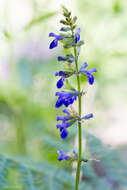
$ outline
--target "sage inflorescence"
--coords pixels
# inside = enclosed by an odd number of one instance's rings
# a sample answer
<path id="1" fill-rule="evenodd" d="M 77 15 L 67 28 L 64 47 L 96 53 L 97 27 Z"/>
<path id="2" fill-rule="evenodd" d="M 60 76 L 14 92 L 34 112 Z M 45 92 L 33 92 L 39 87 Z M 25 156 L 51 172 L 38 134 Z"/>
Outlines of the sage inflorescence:
<path id="1" fill-rule="evenodd" d="M 52 49 L 57 47 L 59 43 L 60 42 L 61 42 L 66 53 L 67 54 L 58 56 L 58 60 L 59 62 L 63 62 L 64 67 L 63 70 L 57 71 L 54 75 L 59 78 L 56 85 L 58 89 L 62 88 L 66 82 L 68 83 L 70 88 L 65 90 L 66 89 L 59 91 L 54 94 L 58 97 L 55 106 L 57 108 L 61 108 L 59 107 L 63 106 L 67 108 L 62 110 L 65 115 L 59 116 L 56 118 L 57 122 L 58 122 L 56 126 L 60 133 L 60 137 L 65 140 L 69 134 L 69 129 L 73 124 L 77 122 L 78 126 L 78 153 L 73 150 L 71 153 L 66 153 L 61 150 L 58 150 L 58 155 L 59 153 L 58 159 L 59 161 L 66 160 L 77 161 L 76 179 L 75 186 L 75 190 L 78 190 L 78 186 L 80 177 L 80 170 L 81 162 L 87 162 L 88 160 L 83 158 L 82 155 L 82 121 L 88 119 L 93 118 L 93 114 L 91 113 L 84 116 L 82 116 L 81 101 L 81 97 L 86 93 L 81 89 L 80 82 L 80 75 L 87 77 L 89 85 L 93 85 L 94 81 L 94 78 L 93 73 L 98 71 L 94 68 L 89 70 L 85 69 L 89 66 L 88 65 L 85 61 L 82 66 L 79 67 L 78 62 L 81 47 L 84 43 L 85 42 L 80 39 L 80 32 L 81 32 L 80 28 L 77 28 L 76 21 L 77 21 L 77 17 L 72 17 L 70 12 L 63 6 L 62 5 L 64 20 L 60 20 L 60 23 L 64 25 L 60 30 L 60 34 L 55 34 L 51 32 L 48 37 L 53 37 L 53 41 L 50 44 L 49 48 Z M 75 76 L 77 80 L 77 88 L 73 88 L 68 81 L 68 80 L 71 76 Z M 78 100 L 78 113 L 72 108 L 72 104 L 77 100 Z"/>

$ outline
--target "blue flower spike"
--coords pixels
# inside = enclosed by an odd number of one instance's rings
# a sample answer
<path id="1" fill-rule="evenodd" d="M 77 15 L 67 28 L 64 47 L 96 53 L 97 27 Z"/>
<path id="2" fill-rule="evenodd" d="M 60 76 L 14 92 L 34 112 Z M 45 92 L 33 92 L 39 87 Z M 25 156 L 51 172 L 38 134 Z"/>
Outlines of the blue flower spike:
<path id="1" fill-rule="evenodd" d="M 70 158 L 66 153 L 61 150 L 58 150 L 57 153 L 59 154 L 58 159 L 60 161 L 65 160 L 69 160 Z"/>
<path id="2" fill-rule="evenodd" d="M 96 70 L 98 69 L 94 68 L 90 70 L 86 70 L 86 68 L 88 65 L 85 61 L 83 65 L 83 66 L 80 67 L 79 72 L 80 73 L 81 73 L 86 76 L 87 76 L 89 84 L 92 85 L 93 85 L 94 81 L 94 76 L 91 74 L 98 71 Z"/>
<path id="3" fill-rule="evenodd" d="M 55 107 L 60 109 L 63 105 L 65 109 L 62 110 L 63 114 L 56 117 L 56 121 L 57 121 L 56 127 L 58 130 L 60 136 L 63 140 L 67 138 L 69 134 L 69 130 L 72 125 L 77 122 L 77 126 L 82 129 L 82 123 L 89 119 L 93 118 L 93 113 L 90 113 L 84 116 L 82 116 L 82 97 L 80 96 L 86 95 L 84 91 L 81 87 L 81 78 L 78 76 L 81 74 L 85 75 L 87 78 L 89 85 L 93 85 L 94 81 L 94 74 L 98 70 L 95 68 L 89 70 L 87 69 L 88 65 L 85 61 L 81 67 L 79 67 L 79 58 L 81 46 L 84 44 L 84 41 L 80 39 L 80 32 L 81 32 L 80 28 L 76 28 L 77 24 L 77 17 L 73 17 L 70 12 L 66 7 L 62 6 L 64 19 L 60 20 L 60 24 L 62 24 L 62 26 L 60 30 L 60 35 L 57 35 L 51 32 L 48 37 L 53 37 L 53 41 L 50 44 L 49 48 L 52 49 L 58 46 L 59 40 L 60 42 L 61 40 L 64 51 L 65 54 L 60 55 L 56 58 L 58 62 L 62 62 L 63 70 L 61 70 L 55 73 L 55 76 L 59 78 L 56 84 L 57 88 L 59 89 L 63 87 L 67 89 L 65 90 L 64 90 L 56 92 L 55 96 L 57 96 Z M 75 151 L 66 153 L 61 150 L 56 151 L 59 155 L 58 156 L 58 161 L 69 160 L 69 158 L 71 162 L 76 161 L 77 161 L 76 177 L 75 189 L 79 189 L 78 188 L 80 177 L 80 170 L 81 162 L 88 162 L 88 159 L 84 159 L 81 154 L 82 150 L 82 145 L 81 147 L 82 142 L 81 140 L 82 134 L 79 130 L 78 132 L 78 152 Z M 66 79 L 72 76 L 73 74 L 77 81 L 77 83 L 76 87 L 71 86 L 70 81 Z M 78 104 L 75 106 L 78 107 L 78 114 L 71 105 L 78 99 Z M 68 84 L 64 86 L 65 80 Z"/>
<path id="4" fill-rule="evenodd" d="M 50 44 L 49 49 L 52 49 L 58 46 L 58 41 L 63 39 L 64 38 L 60 35 L 57 35 L 51 32 L 50 34 L 49 32 L 49 37 L 54 37 L 55 38 Z"/>

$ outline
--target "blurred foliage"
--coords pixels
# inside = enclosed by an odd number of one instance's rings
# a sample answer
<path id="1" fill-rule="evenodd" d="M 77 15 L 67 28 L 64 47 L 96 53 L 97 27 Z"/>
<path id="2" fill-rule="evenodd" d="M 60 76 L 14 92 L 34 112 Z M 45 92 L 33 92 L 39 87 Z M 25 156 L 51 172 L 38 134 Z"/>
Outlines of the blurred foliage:
<path id="1" fill-rule="evenodd" d="M 54 58 L 54 52 L 49 53 L 48 46 L 48 32 L 55 32 L 58 27 L 58 23 L 55 19 L 59 16 L 56 6 L 57 2 L 54 0 L 39 2 L 40 1 L 30 1 L 33 12 L 29 20 L 18 29 L 15 25 L 21 24 L 17 22 L 12 27 L 7 4 L 5 7 L 6 12 L 2 18 L 0 14 L 2 32 L 4 37 L 0 47 L 1 62 L 2 66 L 7 62 L 9 66 L 5 69 L 7 74 L 2 78 L 4 72 L 0 71 L 0 143 L 0 190 L 13 188 L 36 190 L 58 190 L 70 190 L 74 188 L 74 166 L 65 162 L 59 163 L 57 160 L 57 150 L 60 149 L 67 151 L 72 150 L 74 143 L 74 138 L 77 132 L 77 128 L 73 127 L 69 129 L 69 137 L 65 142 L 59 138 L 59 133 L 55 127 L 55 119 L 60 111 L 55 109 L 55 80 L 54 73 L 63 67 L 62 63 L 58 64 Z M 126 20 L 127 14 L 127 5 L 125 0 L 101 0 L 97 1 L 81 0 L 77 0 L 74 5 L 72 1 L 73 13 L 77 11 L 79 25 L 81 28 L 81 34 L 86 44 L 81 51 L 82 56 L 80 62 L 88 61 L 89 68 L 95 67 L 99 70 L 96 76 L 95 87 L 97 88 L 92 90 L 94 97 L 87 102 L 92 108 L 96 108 L 97 117 L 92 124 L 94 126 L 103 124 L 108 125 L 109 120 L 105 115 L 105 110 L 119 100 L 125 101 L 127 91 L 125 87 L 127 70 L 125 66 L 127 59 L 127 24 Z M 127 164 L 122 161 L 121 156 L 118 152 L 103 144 L 99 139 L 85 131 L 84 139 L 86 139 L 85 151 L 84 156 L 89 159 L 88 163 L 82 165 L 82 181 L 80 184 L 80 190 L 101 190 L 104 188 L 107 190 L 126 190 L 127 186 L 126 175 L 127 177 Z M 86 81 L 83 76 L 82 81 L 82 86 L 85 86 Z M 71 84 L 73 85 L 75 81 L 72 77 Z M 5 21 L 2 26 L 2 19 Z M 58 49 L 58 53 L 62 51 Z M 4 61 L 3 57 L 7 58 Z"/>
<path id="2" fill-rule="evenodd" d="M 45 161 L 38 163 L 33 162 L 30 158 L 21 159 L 20 157 L 0 156 L 0 185 L 2 189 L 7 188 L 11 188 L 11 186 L 18 187 L 18 188 L 35 190 L 42 189 L 63 189 L 61 190 L 68 189 L 74 189 L 74 179 L 72 176 L 72 169 L 67 166 L 68 165 L 66 161 L 66 165 L 61 168 L 55 165 L 51 164 L 51 162 Z M 110 149 L 103 144 L 102 144 L 100 140 L 87 132 L 85 136 L 87 144 L 86 148 L 87 150 L 85 154 L 89 154 L 89 162 L 85 164 L 82 164 L 82 181 L 79 188 L 81 190 L 85 189 L 88 190 L 97 189 L 101 189 L 106 186 L 106 189 L 111 190 L 116 189 L 120 190 L 125 188 L 127 184 L 126 178 L 127 172 L 127 165 L 121 160 L 120 156 L 117 151 Z M 48 149 L 48 154 L 53 154 L 56 152 L 56 148 L 60 148 L 60 143 L 55 140 L 50 136 L 47 138 L 43 138 L 43 140 L 46 144 Z M 68 149 L 68 144 L 61 143 L 63 149 Z M 9 181 L 10 175 L 12 169 L 14 178 Z M 64 168 L 67 167 L 65 172 Z M 51 161 L 50 159 L 47 160 Z"/>
<path id="3" fill-rule="evenodd" d="M 42 15 L 37 18 L 33 18 L 33 20 L 31 20 L 29 24 L 24 28 L 27 30 L 31 28 L 31 27 L 38 24 L 42 22 L 46 19 L 48 19 L 56 14 L 56 12 L 50 12 L 44 15 Z"/>

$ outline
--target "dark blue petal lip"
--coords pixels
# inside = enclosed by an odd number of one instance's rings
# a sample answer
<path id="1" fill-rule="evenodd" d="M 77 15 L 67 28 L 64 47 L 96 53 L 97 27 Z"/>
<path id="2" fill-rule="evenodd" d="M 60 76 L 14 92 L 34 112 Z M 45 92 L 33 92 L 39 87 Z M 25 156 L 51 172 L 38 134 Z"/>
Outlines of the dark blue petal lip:
<path id="1" fill-rule="evenodd" d="M 94 82 L 94 76 L 93 75 L 89 75 L 88 77 L 88 81 L 91 86 Z"/>
<path id="2" fill-rule="evenodd" d="M 68 132 L 66 128 L 62 128 L 64 129 L 60 128 L 60 135 L 62 139 L 63 139 L 67 138 L 68 134 Z"/>
<path id="3" fill-rule="evenodd" d="M 63 56 L 58 56 L 58 61 L 66 61 L 66 58 L 62 57 Z"/>
<path id="4" fill-rule="evenodd" d="M 63 159 L 62 155 L 61 157 L 60 155 L 58 158 L 59 161 L 62 161 Z"/>
<path id="5" fill-rule="evenodd" d="M 50 44 L 49 49 L 52 49 L 58 46 L 58 40 L 54 39 Z"/>
<path id="6" fill-rule="evenodd" d="M 49 37 L 54 37 L 55 38 L 50 44 L 49 49 L 53 49 L 53 48 L 57 47 L 58 43 L 58 41 L 63 39 L 64 37 L 60 35 L 57 35 L 52 32 L 50 34 L 49 32 Z"/>
<path id="7" fill-rule="evenodd" d="M 64 76 L 62 77 L 66 76 L 64 71 L 59 71 L 59 76 Z"/>
<path id="8" fill-rule="evenodd" d="M 57 83 L 57 88 L 61 88 L 64 84 L 64 80 L 66 80 L 62 77 Z"/>
<path id="9" fill-rule="evenodd" d="M 55 107 L 58 108 L 62 106 L 63 104 L 63 103 L 62 99 L 58 98 L 57 103 L 56 101 Z"/>

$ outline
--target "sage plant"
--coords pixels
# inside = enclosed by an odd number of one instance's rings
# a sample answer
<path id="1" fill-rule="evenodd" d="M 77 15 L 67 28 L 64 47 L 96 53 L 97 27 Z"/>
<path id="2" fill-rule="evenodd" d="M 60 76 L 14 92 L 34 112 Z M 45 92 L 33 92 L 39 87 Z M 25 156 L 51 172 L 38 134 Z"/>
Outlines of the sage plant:
<path id="1" fill-rule="evenodd" d="M 65 160 L 69 160 L 76 161 L 77 163 L 76 175 L 75 186 L 75 190 L 78 190 L 78 188 L 80 177 L 80 173 L 81 163 L 83 162 L 87 162 L 88 160 L 83 158 L 82 155 L 82 122 L 89 119 L 93 117 L 92 113 L 82 116 L 82 97 L 85 93 L 83 89 L 81 89 L 81 84 L 80 75 L 87 77 L 89 85 L 93 85 L 94 81 L 94 78 L 93 73 L 98 71 L 94 68 L 89 70 L 87 70 L 88 65 L 85 61 L 82 66 L 79 67 L 78 61 L 79 59 L 80 51 L 81 47 L 84 43 L 85 42 L 80 39 L 80 28 L 77 28 L 76 21 L 77 21 L 77 17 L 76 16 L 72 17 L 71 13 L 68 9 L 63 6 L 62 5 L 64 19 L 59 21 L 63 25 L 60 30 L 60 34 L 56 34 L 52 32 L 48 36 L 54 38 L 52 42 L 50 44 L 49 48 L 52 49 L 57 47 L 59 43 L 62 43 L 64 49 L 66 53 L 67 54 L 58 56 L 58 62 L 62 62 L 63 64 L 63 70 L 61 70 L 55 73 L 55 76 L 60 78 L 59 79 L 56 85 L 58 89 L 61 89 L 68 80 L 70 77 L 75 76 L 77 81 L 77 84 L 75 88 L 70 85 L 70 89 L 66 89 L 59 91 L 56 92 L 57 100 L 55 106 L 57 109 L 61 107 L 67 107 L 62 110 L 64 114 L 65 115 L 59 116 L 55 119 L 59 122 L 56 126 L 60 133 L 60 137 L 65 140 L 69 134 L 69 128 L 74 124 L 77 122 L 78 130 L 78 152 L 73 151 L 72 153 L 66 153 L 62 150 L 58 150 L 58 155 L 59 153 L 58 160 L 60 161 Z M 78 101 L 78 112 L 74 111 L 74 109 L 71 105 L 76 101 Z"/>

